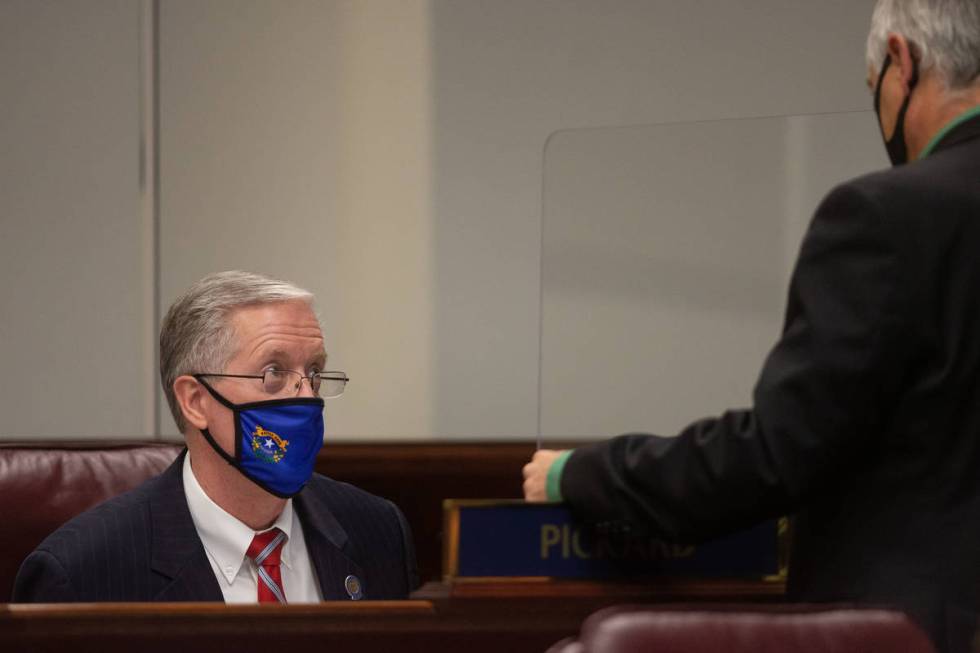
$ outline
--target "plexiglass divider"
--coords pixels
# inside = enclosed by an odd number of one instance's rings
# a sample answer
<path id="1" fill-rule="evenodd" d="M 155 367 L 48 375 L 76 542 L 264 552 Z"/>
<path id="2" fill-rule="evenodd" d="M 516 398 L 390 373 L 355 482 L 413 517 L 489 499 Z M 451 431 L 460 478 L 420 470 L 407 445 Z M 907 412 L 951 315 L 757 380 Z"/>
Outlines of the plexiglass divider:
<path id="1" fill-rule="evenodd" d="M 546 143 L 543 172 L 541 350 L 539 412 L 540 441 L 595 440 L 634 430 L 671 436 L 695 419 L 750 405 L 752 389 L 767 353 L 779 336 L 792 266 L 810 218 L 821 198 L 838 182 L 887 165 L 872 112 L 826 114 L 558 131 Z"/>

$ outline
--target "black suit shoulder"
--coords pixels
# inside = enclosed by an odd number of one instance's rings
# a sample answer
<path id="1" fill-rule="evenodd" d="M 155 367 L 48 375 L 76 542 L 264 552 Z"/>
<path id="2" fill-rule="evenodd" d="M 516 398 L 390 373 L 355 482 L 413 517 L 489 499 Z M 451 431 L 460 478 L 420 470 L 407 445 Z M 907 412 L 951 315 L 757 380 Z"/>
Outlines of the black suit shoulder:
<path id="1" fill-rule="evenodd" d="M 110 600 L 150 600 L 148 583 L 142 582 L 149 572 L 150 529 L 149 496 L 159 476 L 128 492 L 108 500 L 74 517 L 46 538 L 24 561 L 16 578 L 12 598 L 16 602 L 103 601 Z"/>
<path id="2" fill-rule="evenodd" d="M 201 543 L 192 522 L 179 481 L 182 458 L 168 470 L 135 489 L 107 501 L 71 519 L 46 538 L 23 562 L 14 585 L 14 602 L 76 602 L 182 600 L 220 600 L 220 594 Z M 418 583 L 412 534 L 401 512 L 389 501 L 342 482 L 314 474 L 294 504 L 301 518 L 314 564 L 330 558 L 332 549 L 340 550 L 362 567 L 370 598 L 405 598 Z M 345 579 L 320 578 L 333 586 Z"/>
<path id="3" fill-rule="evenodd" d="M 833 192 L 852 192 L 867 198 L 892 222 L 903 223 L 908 226 L 919 223 L 932 230 L 943 223 L 958 222 L 966 218 L 975 221 L 977 205 L 980 201 L 980 176 L 977 171 L 980 164 L 980 137 L 950 148 L 941 150 L 906 165 L 867 174 L 841 184 Z"/>

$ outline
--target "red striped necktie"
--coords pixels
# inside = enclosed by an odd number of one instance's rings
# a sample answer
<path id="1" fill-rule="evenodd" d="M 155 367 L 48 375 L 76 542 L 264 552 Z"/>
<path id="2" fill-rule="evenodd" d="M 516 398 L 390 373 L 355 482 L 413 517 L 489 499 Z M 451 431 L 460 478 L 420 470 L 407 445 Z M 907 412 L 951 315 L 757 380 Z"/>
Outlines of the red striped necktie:
<path id="1" fill-rule="evenodd" d="M 258 603 L 270 602 L 287 603 L 280 573 L 280 559 L 282 547 L 286 540 L 286 535 L 276 527 L 268 531 L 256 534 L 247 551 L 247 555 L 256 565 L 258 572 Z"/>

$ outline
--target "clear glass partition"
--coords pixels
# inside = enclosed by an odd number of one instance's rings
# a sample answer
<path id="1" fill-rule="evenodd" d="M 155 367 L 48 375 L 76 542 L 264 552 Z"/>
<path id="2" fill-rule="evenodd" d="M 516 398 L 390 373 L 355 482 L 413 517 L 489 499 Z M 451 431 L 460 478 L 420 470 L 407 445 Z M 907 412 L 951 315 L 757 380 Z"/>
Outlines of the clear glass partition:
<path id="1" fill-rule="evenodd" d="M 887 165 L 873 112 L 858 112 L 558 131 L 547 142 L 544 159 L 540 397 L 539 431 L 543 440 L 598 439 L 633 430 L 672 435 L 694 419 L 751 404 L 751 392 L 762 363 L 780 331 L 789 276 L 806 226 L 821 197 L 838 182 Z"/>

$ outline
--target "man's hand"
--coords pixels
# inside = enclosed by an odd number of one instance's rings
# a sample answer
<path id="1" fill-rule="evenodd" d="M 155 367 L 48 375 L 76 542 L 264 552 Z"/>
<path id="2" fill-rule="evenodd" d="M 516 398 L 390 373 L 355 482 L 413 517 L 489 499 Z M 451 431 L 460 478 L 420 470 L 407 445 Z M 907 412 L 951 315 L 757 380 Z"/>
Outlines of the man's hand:
<path id="1" fill-rule="evenodd" d="M 554 460 L 563 452 L 558 450 L 538 450 L 533 456 L 530 462 L 523 467 L 523 475 L 524 479 L 523 486 L 525 500 L 531 502 L 547 502 L 546 482 L 549 469 Z"/>

